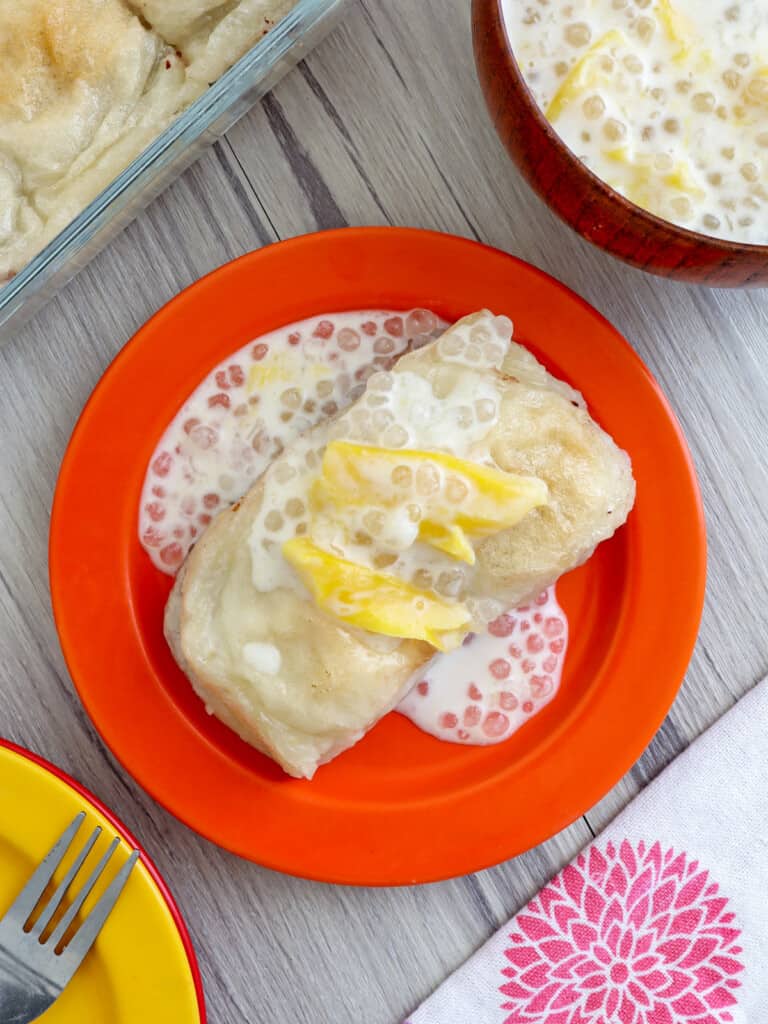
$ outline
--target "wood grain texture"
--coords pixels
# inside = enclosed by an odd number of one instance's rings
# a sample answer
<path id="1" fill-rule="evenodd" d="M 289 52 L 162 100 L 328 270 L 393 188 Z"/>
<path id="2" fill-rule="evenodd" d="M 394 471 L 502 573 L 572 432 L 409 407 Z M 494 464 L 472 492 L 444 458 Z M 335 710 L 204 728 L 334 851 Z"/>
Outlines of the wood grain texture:
<path id="1" fill-rule="evenodd" d="M 474 73 L 467 0 L 357 0 L 343 26 L 157 201 L 0 352 L 0 732 L 47 756 L 92 788 L 140 837 L 173 887 L 200 954 L 212 1024 L 395 1024 L 692 740 L 768 671 L 768 635 L 759 626 L 768 577 L 767 448 L 763 409 L 768 405 L 768 374 L 764 359 L 768 301 L 757 292 L 709 291 L 652 278 L 605 256 L 564 227 L 522 182 L 495 135 Z M 709 594 L 699 642 L 682 692 L 656 739 L 625 779 L 585 818 L 531 853 L 479 875 L 416 889 L 347 889 L 294 880 L 235 859 L 190 832 L 145 795 L 106 752 L 72 690 L 50 616 L 46 549 L 49 511 L 58 465 L 78 413 L 104 368 L 139 325 L 175 293 L 218 264 L 279 237 L 343 224 L 392 222 L 447 230 L 507 249 L 552 273 L 592 302 L 629 338 L 661 382 L 684 425 L 698 465 L 710 527 Z M 648 675 L 662 652 L 648 651 Z"/>
<path id="2" fill-rule="evenodd" d="M 498 133 L 527 180 L 563 220 L 591 242 L 638 267 L 666 277 L 722 287 L 762 287 L 768 284 L 768 246 L 748 245 L 711 238 L 677 226 L 628 201 L 589 170 L 564 143 L 538 107 L 511 52 L 504 25 L 503 0 L 472 0 L 474 43 L 483 90 Z"/>

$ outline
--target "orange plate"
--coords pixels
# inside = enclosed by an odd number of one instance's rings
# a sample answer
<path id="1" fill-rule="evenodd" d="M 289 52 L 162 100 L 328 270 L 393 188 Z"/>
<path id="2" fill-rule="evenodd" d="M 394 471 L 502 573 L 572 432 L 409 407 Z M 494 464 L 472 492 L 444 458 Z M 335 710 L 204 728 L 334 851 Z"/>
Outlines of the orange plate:
<path id="1" fill-rule="evenodd" d="M 604 795 L 641 754 L 674 699 L 695 643 L 705 589 L 705 528 L 695 472 L 678 423 L 652 377 L 627 343 L 594 309 L 547 275 L 502 252 L 451 236 L 407 229 L 365 228 L 315 234 L 273 245 L 224 266 L 186 290 L 156 314 L 123 349 L 97 386 L 81 417 L 63 462 L 51 520 L 50 565 L 53 605 L 64 654 L 84 705 L 115 756 L 155 798 L 194 829 L 232 851 L 272 868 L 320 880 L 366 884 L 422 883 L 474 871 L 524 851 L 566 826 Z M 584 394 L 594 416 L 631 455 L 638 486 L 637 504 L 626 527 L 558 587 L 572 634 L 560 695 L 511 739 L 497 746 L 469 748 L 438 742 L 395 713 L 386 717 L 360 744 L 320 770 L 313 782 L 293 780 L 206 713 L 169 653 L 162 634 L 162 612 L 171 581 L 153 567 L 137 539 L 138 501 L 147 463 L 164 428 L 206 373 L 228 354 L 265 332 L 318 313 L 371 308 L 404 309 L 425 306 L 451 321 L 483 306 L 514 318 L 517 339 Z"/>

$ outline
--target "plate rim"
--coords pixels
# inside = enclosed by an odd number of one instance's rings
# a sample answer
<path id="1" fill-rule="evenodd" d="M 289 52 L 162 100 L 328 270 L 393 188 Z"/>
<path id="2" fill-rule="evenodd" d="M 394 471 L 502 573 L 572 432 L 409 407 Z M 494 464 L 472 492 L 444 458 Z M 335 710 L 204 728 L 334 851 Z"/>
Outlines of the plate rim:
<path id="1" fill-rule="evenodd" d="M 573 822 L 604 796 L 636 761 L 656 733 L 682 684 L 697 638 L 704 601 L 706 578 L 706 530 L 702 499 L 693 460 L 677 417 L 651 372 L 619 330 L 581 296 L 544 271 L 511 254 L 476 241 L 440 232 L 398 227 L 354 227 L 315 232 L 276 242 L 245 254 L 218 267 L 174 296 L 140 327 L 116 355 L 92 391 L 78 419 L 64 455 L 54 498 L 50 529 L 49 564 L 53 611 L 61 646 L 77 692 L 100 736 L 121 764 L 158 803 L 204 837 L 242 857 L 269 868 L 308 879 L 333 883 L 378 886 L 434 882 L 484 869 L 532 848 Z M 576 811 L 528 832 L 522 845 L 511 842 L 507 851 L 490 859 L 475 856 L 471 862 L 414 875 L 401 862 L 371 871 L 349 868 L 315 870 L 305 857 L 286 864 L 285 857 L 223 838 L 197 821 L 193 808 L 182 809 L 148 779 L 140 764 L 128 764 L 110 733 L 91 714 L 91 709 L 72 665 L 74 653 L 66 636 L 64 600 L 59 588 L 56 569 L 66 487 L 70 484 L 70 469 L 82 443 L 91 408 L 104 384 L 114 376 L 156 329 L 183 307 L 191 292 L 201 298 L 244 266 L 256 275 L 260 262 L 278 250 L 284 255 L 308 245 L 337 245 L 341 241 L 375 243 L 378 238 L 460 247 L 468 253 L 484 253 L 507 261 L 512 273 L 521 269 L 584 310 L 590 317 L 602 323 L 650 391 L 676 443 L 675 453 L 686 470 L 685 483 L 691 511 L 692 559 L 686 594 L 690 611 L 674 661 L 674 683 L 669 680 L 654 713 L 644 719 L 645 728 L 611 762 L 613 768 L 583 786 Z M 597 695 L 587 693 L 581 703 L 587 703 Z M 329 310 L 317 308 L 316 316 Z M 220 358 L 227 357 L 222 344 Z"/>
<path id="2" fill-rule="evenodd" d="M 112 811 L 84 785 L 68 773 L 41 755 L 6 738 L 0 736 L 0 748 L 5 750 L 35 765 L 63 783 L 107 820 L 121 840 L 139 852 L 141 862 L 163 900 L 181 940 L 193 982 L 197 1001 L 199 1024 L 207 1024 L 207 1013 L 201 973 L 189 931 L 171 890 L 143 845 Z"/>

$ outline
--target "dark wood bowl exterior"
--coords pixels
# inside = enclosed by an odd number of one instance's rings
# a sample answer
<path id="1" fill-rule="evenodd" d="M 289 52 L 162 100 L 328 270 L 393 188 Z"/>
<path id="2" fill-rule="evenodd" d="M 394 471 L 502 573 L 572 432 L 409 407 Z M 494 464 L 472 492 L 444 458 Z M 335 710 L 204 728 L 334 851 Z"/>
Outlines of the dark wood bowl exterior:
<path id="1" fill-rule="evenodd" d="M 473 0 L 472 12 L 475 58 L 483 92 L 498 134 L 530 185 L 566 223 L 590 242 L 633 265 L 654 274 L 715 287 L 768 287 L 768 247 L 724 241 L 681 228 L 661 219 L 625 199 L 592 173 L 569 149 L 543 115 L 526 83 L 509 45 L 503 21 L 502 0 Z"/>

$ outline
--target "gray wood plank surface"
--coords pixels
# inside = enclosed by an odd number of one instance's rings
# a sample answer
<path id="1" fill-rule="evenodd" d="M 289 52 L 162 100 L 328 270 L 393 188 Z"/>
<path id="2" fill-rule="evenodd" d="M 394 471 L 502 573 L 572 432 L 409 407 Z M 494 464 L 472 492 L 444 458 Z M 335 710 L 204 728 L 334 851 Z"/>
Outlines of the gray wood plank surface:
<path id="1" fill-rule="evenodd" d="M 521 182 L 493 134 L 473 71 L 467 0 L 356 0 L 341 27 L 0 351 L 0 733 L 45 755 L 92 787 L 142 838 L 178 897 L 199 952 L 213 1024 L 360 1024 L 395 1024 L 692 740 L 768 671 L 768 634 L 761 628 L 768 567 L 765 407 L 768 403 L 767 295 L 706 291 L 651 279 L 596 252 L 563 227 Z M 193 834 L 150 800 L 105 751 L 74 693 L 58 647 L 49 607 L 46 552 L 49 511 L 58 465 L 82 405 L 108 362 L 141 323 L 182 287 L 234 256 L 276 239 L 319 228 L 362 223 L 414 224 L 462 234 L 504 248 L 545 269 L 585 296 L 623 331 L 656 374 L 682 421 L 697 461 L 710 528 L 709 593 L 699 642 L 682 691 L 662 729 L 638 764 L 587 817 L 531 853 L 479 875 L 423 888 L 378 890 L 331 887 L 284 877 L 236 859 Z"/>

